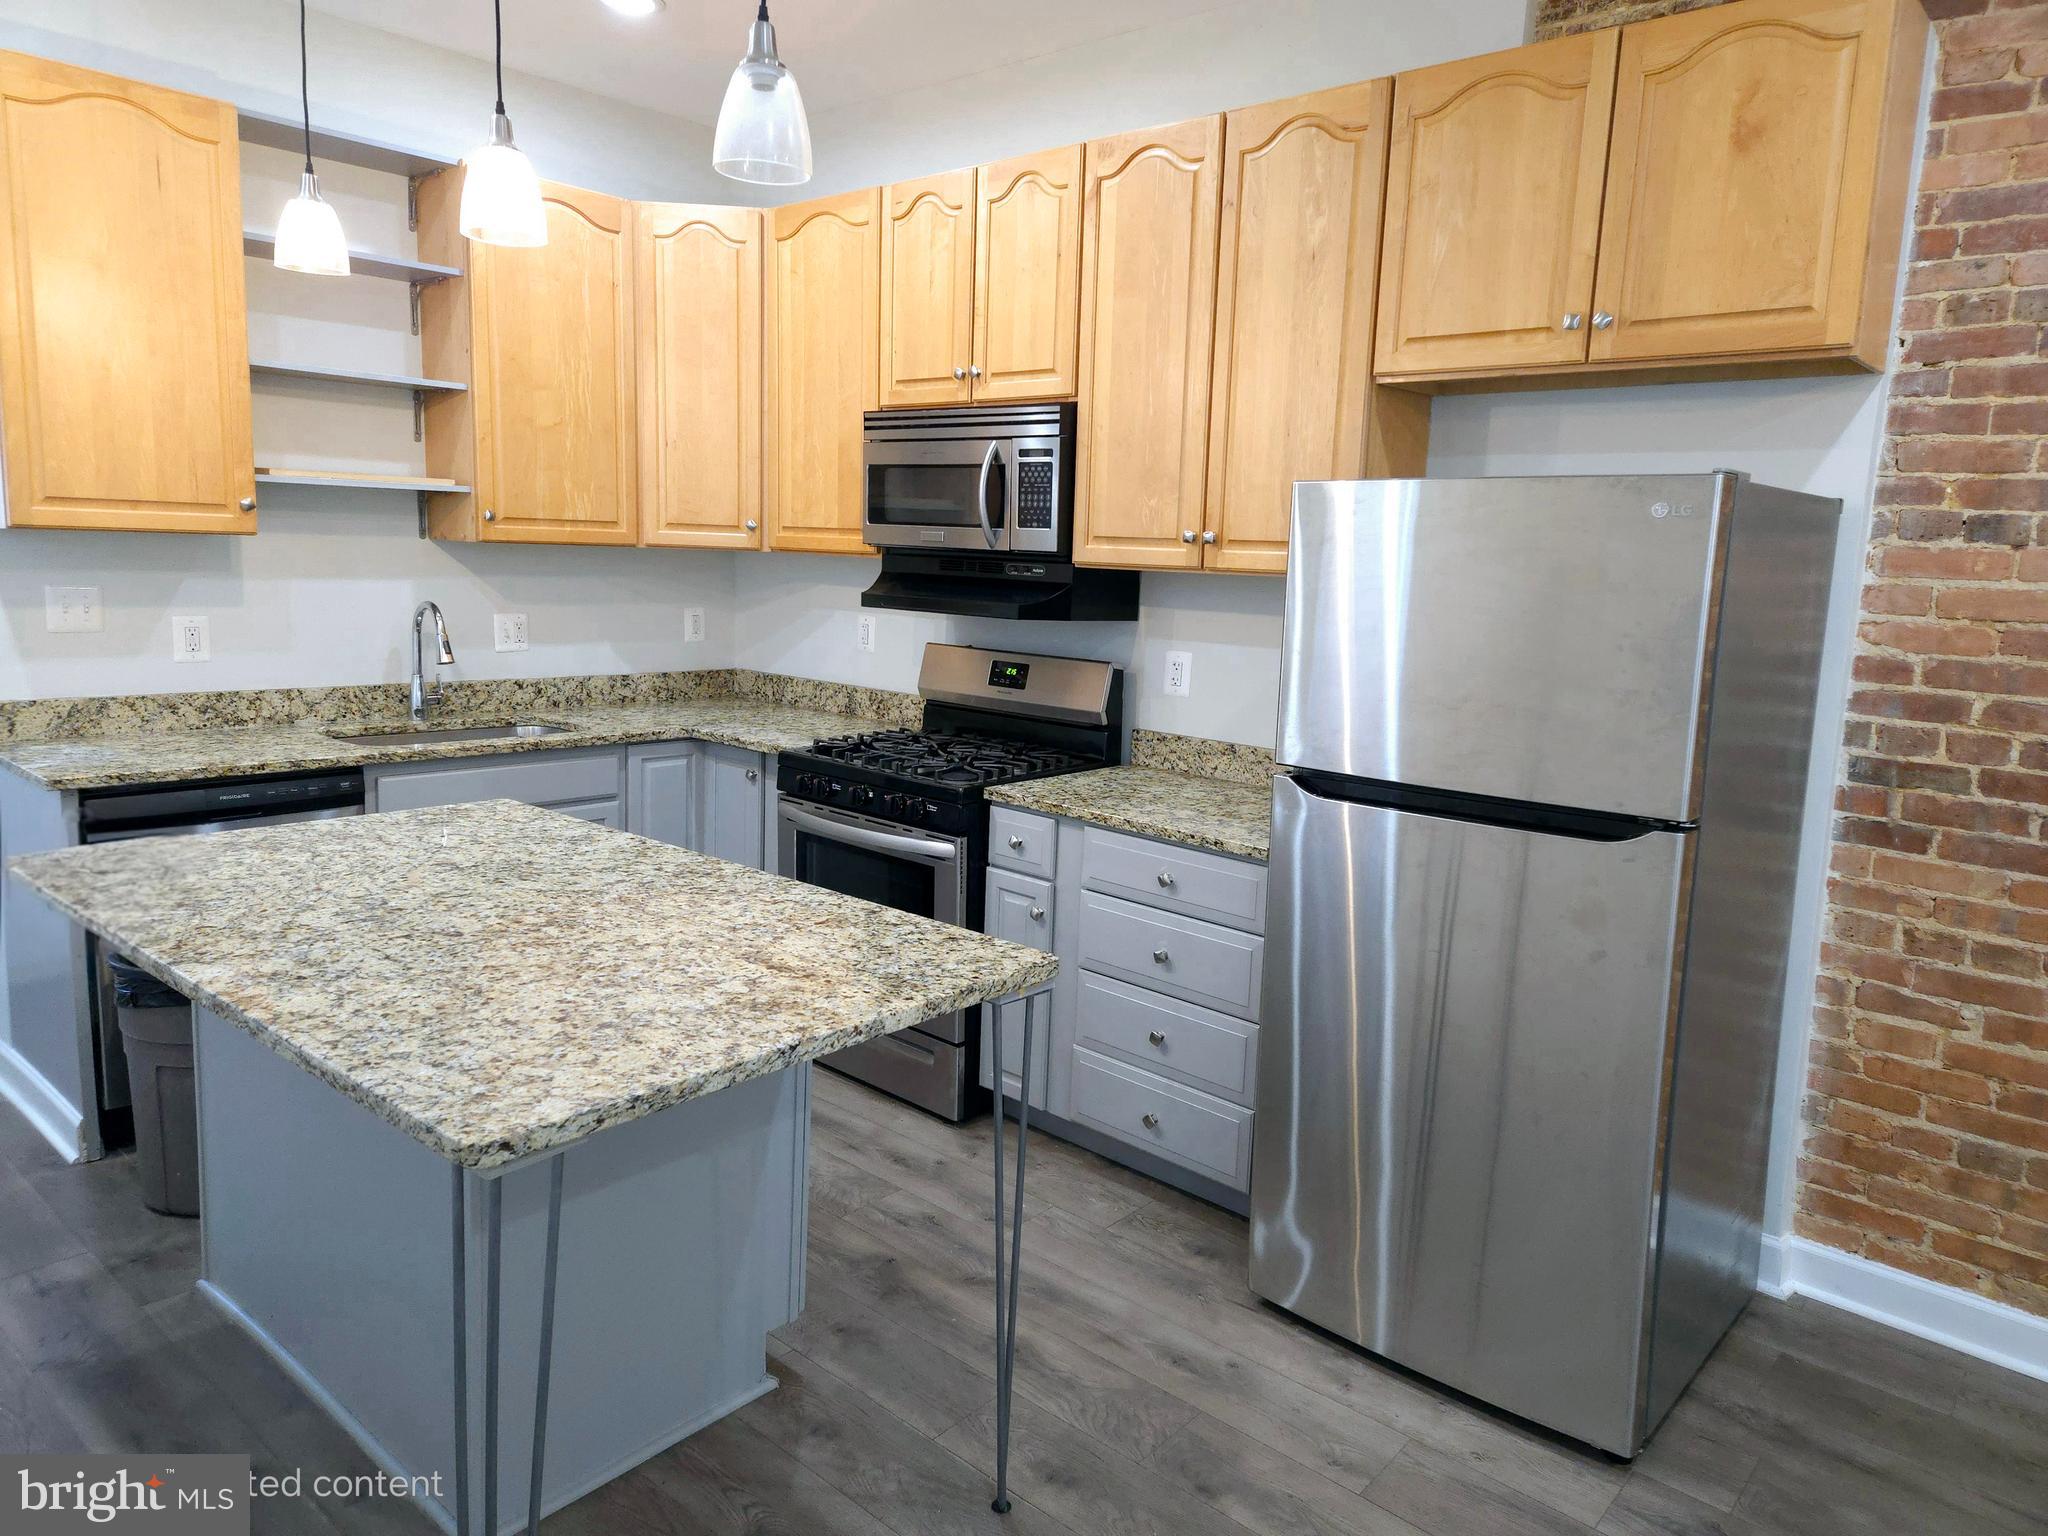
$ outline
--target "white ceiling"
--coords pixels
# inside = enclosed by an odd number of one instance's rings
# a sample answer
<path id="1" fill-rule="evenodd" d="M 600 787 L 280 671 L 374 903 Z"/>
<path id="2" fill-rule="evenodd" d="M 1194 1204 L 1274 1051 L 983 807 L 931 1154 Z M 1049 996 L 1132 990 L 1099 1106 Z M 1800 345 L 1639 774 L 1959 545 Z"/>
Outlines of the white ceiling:
<path id="1" fill-rule="evenodd" d="M 782 57 L 798 80 L 810 112 L 820 113 L 1072 49 L 1180 17 L 1233 8 L 1237 0 L 769 0 Z M 745 46 L 755 0 L 672 0 L 653 16 L 636 20 L 619 16 L 598 0 L 503 0 L 506 68 L 704 124 L 714 124 L 727 79 Z M 491 0 L 312 0 L 313 10 L 487 59 L 492 45 Z"/>

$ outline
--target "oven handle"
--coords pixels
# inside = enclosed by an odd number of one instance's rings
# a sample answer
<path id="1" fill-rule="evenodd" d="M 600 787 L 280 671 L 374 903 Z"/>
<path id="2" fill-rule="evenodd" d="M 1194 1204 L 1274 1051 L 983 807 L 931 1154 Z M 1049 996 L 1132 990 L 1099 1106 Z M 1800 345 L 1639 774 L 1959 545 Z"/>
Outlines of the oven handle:
<path id="1" fill-rule="evenodd" d="M 896 853 L 948 863 L 957 861 L 960 851 L 954 843 L 890 833 L 821 817 L 799 809 L 785 802 L 781 809 L 782 818 L 816 835 L 875 851 Z"/>
<path id="2" fill-rule="evenodd" d="M 999 546 L 989 511 L 989 495 L 990 473 L 999 456 L 1000 442 L 993 439 L 989 444 L 981 466 L 978 489 L 977 510 L 981 528 L 989 547 L 993 550 Z"/>

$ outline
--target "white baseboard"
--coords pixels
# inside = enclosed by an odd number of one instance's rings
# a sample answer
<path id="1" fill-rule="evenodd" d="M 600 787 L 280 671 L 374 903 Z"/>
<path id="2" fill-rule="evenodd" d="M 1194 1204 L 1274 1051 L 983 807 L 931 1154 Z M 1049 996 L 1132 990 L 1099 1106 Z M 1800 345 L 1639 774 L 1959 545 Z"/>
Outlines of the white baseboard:
<path id="1" fill-rule="evenodd" d="M 2037 1379 L 2048 1380 L 2048 1319 L 1801 1238 L 1764 1237 L 1757 1289 L 1778 1298 L 1803 1295 Z"/>
<path id="2" fill-rule="evenodd" d="M 82 1114 L 49 1081 L 8 1043 L 0 1041 L 0 1095 L 13 1105 L 67 1162 L 77 1163 L 85 1160 Z"/>

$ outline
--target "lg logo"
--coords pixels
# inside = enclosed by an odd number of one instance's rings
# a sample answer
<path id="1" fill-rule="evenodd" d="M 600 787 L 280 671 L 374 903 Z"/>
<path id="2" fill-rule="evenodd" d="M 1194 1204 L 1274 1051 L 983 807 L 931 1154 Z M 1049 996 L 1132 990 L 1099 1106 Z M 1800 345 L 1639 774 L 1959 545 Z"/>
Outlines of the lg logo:
<path id="1" fill-rule="evenodd" d="M 1670 517 L 1691 518 L 1697 516 L 1698 510 L 1696 504 L 1680 502 L 1676 504 L 1665 501 L 1657 501 L 1650 506 L 1650 515 L 1655 519 L 1662 520 Z"/>

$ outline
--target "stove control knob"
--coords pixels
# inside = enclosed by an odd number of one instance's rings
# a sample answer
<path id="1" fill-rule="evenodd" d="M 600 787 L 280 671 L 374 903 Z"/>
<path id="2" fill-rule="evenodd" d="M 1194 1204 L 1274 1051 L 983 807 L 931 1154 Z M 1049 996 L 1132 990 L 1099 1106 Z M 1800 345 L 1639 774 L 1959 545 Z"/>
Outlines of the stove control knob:
<path id="1" fill-rule="evenodd" d="M 853 785 L 849 794 L 849 801 L 856 809 L 865 809 L 873 807 L 877 799 L 877 792 L 872 786 L 862 785 Z"/>

